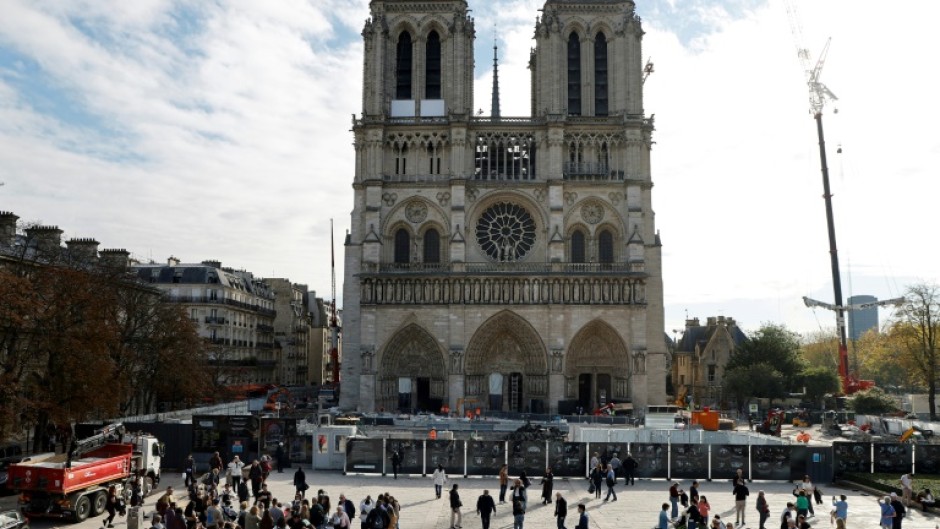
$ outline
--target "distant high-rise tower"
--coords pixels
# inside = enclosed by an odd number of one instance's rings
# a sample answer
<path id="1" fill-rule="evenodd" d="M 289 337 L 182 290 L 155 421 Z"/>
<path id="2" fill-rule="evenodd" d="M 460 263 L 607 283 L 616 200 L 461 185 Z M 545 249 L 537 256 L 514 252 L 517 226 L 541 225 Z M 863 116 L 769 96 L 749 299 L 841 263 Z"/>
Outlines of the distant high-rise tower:
<path id="1" fill-rule="evenodd" d="M 879 326 L 878 306 L 874 306 L 865 309 L 848 311 L 849 339 L 854 341 L 859 339 L 866 331 L 873 329 L 878 330 Z M 851 305 L 867 303 L 873 303 L 879 301 L 876 297 L 869 295 L 857 295 L 848 298 L 848 304 Z"/>

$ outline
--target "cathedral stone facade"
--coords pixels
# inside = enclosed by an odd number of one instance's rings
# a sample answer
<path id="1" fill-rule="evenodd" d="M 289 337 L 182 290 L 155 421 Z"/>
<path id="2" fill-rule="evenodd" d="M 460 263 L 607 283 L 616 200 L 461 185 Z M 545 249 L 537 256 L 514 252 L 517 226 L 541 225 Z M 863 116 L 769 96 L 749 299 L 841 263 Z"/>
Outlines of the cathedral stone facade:
<path id="1" fill-rule="evenodd" d="M 474 409 L 527 412 L 572 412 L 578 405 L 588 410 L 610 402 L 632 403 L 635 409 L 664 402 L 666 373 L 660 245 L 651 204 L 650 148 L 653 123 L 643 110 L 642 28 L 632 0 L 548 0 L 536 25 L 530 63 L 532 92 L 531 117 L 500 117 L 496 96 L 491 117 L 475 115 L 473 87 L 475 28 L 465 0 L 371 0 L 371 15 L 364 27 L 363 113 L 354 119 L 356 168 L 351 229 L 346 242 L 344 302 L 344 354 L 340 406 L 363 411 Z"/>

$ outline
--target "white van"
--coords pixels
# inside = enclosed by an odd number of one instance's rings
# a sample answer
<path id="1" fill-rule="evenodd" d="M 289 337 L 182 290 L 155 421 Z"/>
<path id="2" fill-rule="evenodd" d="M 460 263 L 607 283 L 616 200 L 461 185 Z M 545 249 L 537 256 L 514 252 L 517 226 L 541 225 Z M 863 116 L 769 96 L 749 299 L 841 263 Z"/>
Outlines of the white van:
<path id="1" fill-rule="evenodd" d="M 644 419 L 644 427 L 650 429 L 677 429 L 677 423 L 681 423 L 682 419 L 679 413 L 680 411 L 679 407 L 674 405 L 648 405 Z"/>

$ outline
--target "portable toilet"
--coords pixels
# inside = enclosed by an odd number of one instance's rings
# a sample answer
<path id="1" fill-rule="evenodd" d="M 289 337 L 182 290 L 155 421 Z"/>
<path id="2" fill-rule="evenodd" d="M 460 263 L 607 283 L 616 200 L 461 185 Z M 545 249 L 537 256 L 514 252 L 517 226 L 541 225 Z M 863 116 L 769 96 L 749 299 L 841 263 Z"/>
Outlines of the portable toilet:
<path id="1" fill-rule="evenodd" d="M 345 464 L 347 440 L 357 434 L 357 427 L 353 425 L 324 425 L 316 427 L 313 433 L 313 468 L 317 470 L 343 470 Z"/>

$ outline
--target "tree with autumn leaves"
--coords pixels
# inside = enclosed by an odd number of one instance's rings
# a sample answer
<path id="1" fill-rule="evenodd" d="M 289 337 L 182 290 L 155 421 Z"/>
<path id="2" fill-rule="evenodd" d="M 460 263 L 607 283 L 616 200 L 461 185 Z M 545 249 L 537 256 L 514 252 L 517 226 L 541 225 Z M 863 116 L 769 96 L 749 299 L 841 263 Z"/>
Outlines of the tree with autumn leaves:
<path id="1" fill-rule="evenodd" d="M 43 434 L 56 427 L 82 421 L 155 411 L 158 402 L 176 406 L 205 398 L 214 386 L 207 373 L 205 345 L 189 318 L 179 307 L 161 303 L 160 292 L 136 281 L 124 266 L 112 266 L 103 262 L 70 262 L 58 248 L 47 255 L 0 255 L 0 435 L 26 428 L 34 429 L 37 450 Z"/>
<path id="2" fill-rule="evenodd" d="M 873 380 L 878 387 L 891 391 L 916 392 L 926 390 L 931 419 L 936 421 L 937 413 L 935 402 L 940 371 L 940 287 L 933 284 L 922 283 L 909 286 L 905 292 L 905 303 L 901 305 L 880 332 L 871 330 L 849 345 L 850 367 L 863 379 Z M 802 347 L 803 356 L 811 365 L 830 366 L 833 361 L 837 361 L 838 341 L 834 329 L 830 332 L 821 332 L 811 337 Z"/>

